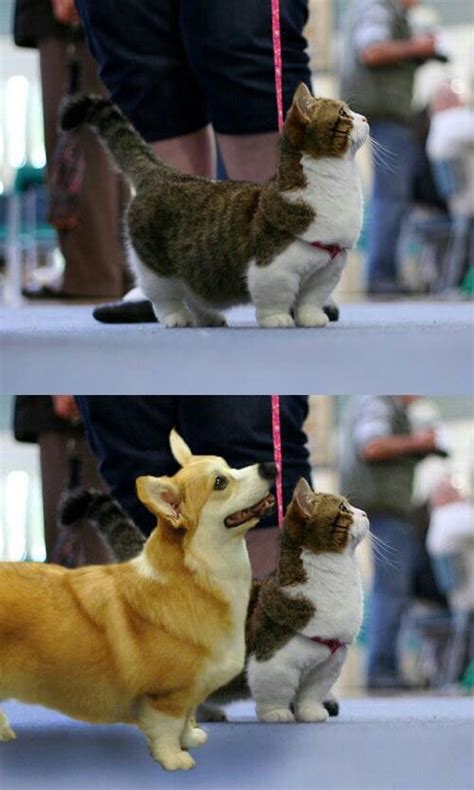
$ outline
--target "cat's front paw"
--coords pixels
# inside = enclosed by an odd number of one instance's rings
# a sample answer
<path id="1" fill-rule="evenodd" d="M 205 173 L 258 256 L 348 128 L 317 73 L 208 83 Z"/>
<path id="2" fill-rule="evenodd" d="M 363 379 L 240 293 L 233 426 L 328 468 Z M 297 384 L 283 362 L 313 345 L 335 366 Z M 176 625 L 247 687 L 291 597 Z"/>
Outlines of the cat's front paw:
<path id="1" fill-rule="evenodd" d="M 307 703 L 296 707 L 296 717 L 299 722 L 324 722 L 329 718 L 329 714 L 324 705 L 312 703 Z"/>
<path id="2" fill-rule="evenodd" d="M 181 740 L 181 745 L 184 749 L 195 748 L 202 745 L 206 743 L 208 736 L 206 732 L 200 728 L 195 726 L 187 729 Z"/>
<path id="3" fill-rule="evenodd" d="M 16 734 L 9 725 L 5 725 L 0 728 L 0 742 L 8 742 L 12 741 L 16 739 Z"/>
<path id="4" fill-rule="evenodd" d="M 160 318 L 160 322 L 167 328 L 179 328 L 192 327 L 194 324 L 193 319 L 190 313 L 183 311 L 176 311 L 175 313 L 171 313 L 164 316 Z"/>
<path id="5" fill-rule="evenodd" d="M 288 708 L 272 708 L 264 706 L 257 706 L 257 715 L 260 721 L 268 723 L 291 723 L 295 721 L 294 713 Z"/>
<path id="6" fill-rule="evenodd" d="M 296 311 L 296 324 L 301 327 L 316 328 L 325 327 L 329 322 L 329 318 L 323 309 L 312 307 L 305 307 Z"/>
<path id="7" fill-rule="evenodd" d="M 294 327 L 295 323 L 293 317 L 288 313 L 273 313 L 261 312 L 257 312 L 257 317 L 259 325 L 264 328 L 287 328 Z"/>

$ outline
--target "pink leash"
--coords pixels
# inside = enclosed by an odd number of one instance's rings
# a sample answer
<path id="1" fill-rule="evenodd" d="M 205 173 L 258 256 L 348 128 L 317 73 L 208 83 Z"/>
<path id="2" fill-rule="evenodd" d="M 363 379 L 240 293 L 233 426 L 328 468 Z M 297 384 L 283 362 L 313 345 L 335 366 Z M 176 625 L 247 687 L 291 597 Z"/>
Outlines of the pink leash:
<path id="1" fill-rule="evenodd" d="M 277 106 L 278 128 L 280 132 L 283 125 L 282 59 L 281 44 L 280 11 L 279 0 L 271 0 L 272 28 L 272 33 L 274 64 L 276 98 Z M 283 522 L 283 499 L 282 466 L 281 428 L 280 411 L 280 395 L 271 395 L 272 423 L 272 433 L 274 453 L 274 459 L 277 469 L 276 490 L 278 525 L 281 529 Z"/>

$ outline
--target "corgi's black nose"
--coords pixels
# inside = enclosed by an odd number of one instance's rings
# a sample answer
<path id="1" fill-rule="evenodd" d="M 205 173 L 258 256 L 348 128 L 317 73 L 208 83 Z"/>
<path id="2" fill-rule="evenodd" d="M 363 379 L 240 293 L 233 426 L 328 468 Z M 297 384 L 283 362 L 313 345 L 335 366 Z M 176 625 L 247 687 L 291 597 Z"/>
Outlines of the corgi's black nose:
<path id="1" fill-rule="evenodd" d="M 258 466 L 258 472 L 261 477 L 266 480 L 274 480 L 277 475 L 277 468 L 275 463 L 260 463 Z"/>

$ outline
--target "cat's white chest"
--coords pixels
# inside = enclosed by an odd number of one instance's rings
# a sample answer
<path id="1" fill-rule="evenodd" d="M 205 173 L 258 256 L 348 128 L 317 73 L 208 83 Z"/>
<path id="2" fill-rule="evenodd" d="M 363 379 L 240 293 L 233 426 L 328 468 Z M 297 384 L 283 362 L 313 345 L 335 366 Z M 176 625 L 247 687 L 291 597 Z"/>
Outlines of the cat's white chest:
<path id="1" fill-rule="evenodd" d="M 323 158 L 315 160 L 303 154 L 301 161 L 307 185 L 302 189 L 285 193 L 285 198 L 291 202 L 303 201 L 315 210 L 315 219 L 301 237 L 306 241 L 312 242 L 316 241 L 326 244 L 336 244 L 346 249 L 354 247 L 360 234 L 363 221 L 363 197 L 360 179 L 354 159 Z"/>
<path id="2" fill-rule="evenodd" d="M 316 555 L 304 549 L 301 556 L 307 578 L 305 582 L 294 587 L 288 588 L 284 591 L 292 597 L 302 596 L 312 602 L 316 611 L 301 633 L 309 637 L 317 636 L 326 639 L 338 639 L 345 643 L 351 643 L 357 635 L 362 621 L 363 611 L 362 585 L 356 559 L 353 554 L 326 554 Z"/>

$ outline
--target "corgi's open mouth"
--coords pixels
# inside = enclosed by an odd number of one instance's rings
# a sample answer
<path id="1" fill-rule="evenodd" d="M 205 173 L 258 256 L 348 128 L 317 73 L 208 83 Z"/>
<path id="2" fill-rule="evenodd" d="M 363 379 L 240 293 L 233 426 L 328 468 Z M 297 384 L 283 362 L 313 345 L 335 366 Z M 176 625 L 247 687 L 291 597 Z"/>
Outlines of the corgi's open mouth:
<path id="1" fill-rule="evenodd" d="M 272 494 L 268 494 L 266 497 L 258 502 L 253 506 L 236 512 L 228 516 L 224 521 L 225 526 L 228 528 L 235 528 L 253 519 L 260 519 L 262 516 L 274 511 L 275 503 L 275 499 Z"/>

